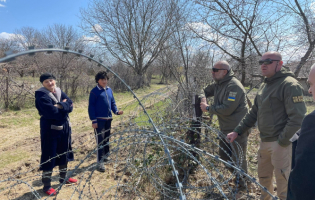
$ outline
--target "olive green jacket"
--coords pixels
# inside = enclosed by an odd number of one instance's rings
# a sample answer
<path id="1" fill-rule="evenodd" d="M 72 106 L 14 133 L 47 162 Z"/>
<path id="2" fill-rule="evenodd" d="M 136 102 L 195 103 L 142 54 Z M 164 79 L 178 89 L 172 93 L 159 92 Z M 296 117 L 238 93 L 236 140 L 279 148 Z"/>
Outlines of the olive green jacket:
<path id="1" fill-rule="evenodd" d="M 214 104 L 209 107 L 209 112 L 218 116 L 220 128 L 223 133 L 228 133 L 234 130 L 234 128 L 238 125 L 241 120 L 248 112 L 248 108 L 246 98 L 246 92 L 243 86 L 240 81 L 235 78 L 232 70 L 230 70 L 223 79 L 213 84 L 207 86 L 204 90 L 205 96 L 200 94 L 199 98 L 214 96 Z"/>
<path id="2" fill-rule="evenodd" d="M 299 82 L 294 78 L 294 74 L 286 67 L 282 67 L 282 69 L 276 73 L 273 77 L 265 78 L 264 82 L 260 87 L 255 99 L 254 104 L 249 112 L 235 129 L 234 131 L 240 135 L 245 132 L 248 128 L 252 127 L 258 120 L 258 128 L 260 132 L 260 137 L 263 142 L 268 142 L 277 141 L 282 146 L 287 146 L 291 143 L 289 140 L 300 127 L 306 112 L 306 107 L 303 98 L 303 89 Z"/>

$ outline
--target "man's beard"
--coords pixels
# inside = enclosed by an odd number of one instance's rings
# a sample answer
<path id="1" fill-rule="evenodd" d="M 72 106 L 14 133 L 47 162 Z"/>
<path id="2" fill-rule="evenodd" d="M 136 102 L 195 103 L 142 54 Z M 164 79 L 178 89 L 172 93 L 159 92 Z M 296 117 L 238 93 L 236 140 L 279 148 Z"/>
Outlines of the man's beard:
<path id="1" fill-rule="evenodd" d="M 217 78 L 213 77 L 214 82 L 215 81 L 219 81 L 223 79 L 224 78 Z"/>

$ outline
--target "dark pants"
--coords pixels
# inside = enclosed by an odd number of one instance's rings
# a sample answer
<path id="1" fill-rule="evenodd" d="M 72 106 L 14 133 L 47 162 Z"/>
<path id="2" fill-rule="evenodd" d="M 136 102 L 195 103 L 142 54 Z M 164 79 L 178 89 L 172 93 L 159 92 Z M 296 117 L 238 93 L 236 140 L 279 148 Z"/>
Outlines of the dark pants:
<path id="1" fill-rule="evenodd" d="M 247 173 L 247 161 L 246 157 L 247 143 L 247 138 L 246 140 L 242 140 L 239 142 L 238 143 L 240 147 L 240 150 L 237 146 L 235 142 L 229 144 L 220 140 L 219 144 L 221 148 L 219 150 L 219 155 L 221 159 L 226 161 L 230 161 L 235 164 L 233 165 L 235 166 L 242 169 Z M 241 179 L 239 175 L 237 175 L 235 180 L 236 184 L 240 186 L 241 187 L 246 187 L 244 179 Z M 234 168 L 229 167 L 225 167 L 232 173 L 234 172 Z M 240 152 L 242 155 L 242 159 L 240 159 Z M 230 147 L 233 146 L 233 149 Z M 241 177 L 245 178 L 242 176 L 241 176 Z"/>
<path id="2" fill-rule="evenodd" d="M 244 140 L 238 143 L 241 149 L 238 148 L 235 142 L 229 144 L 220 140 L 219 144 L 221 148 L 219 150 L 219 155 L 221 159 L 227 161 L 231 161 L 231 157 L 233 162 L 234 160 L 235 165 L 239 165 L 241 162 L 241 166 L 236 166 L 240 168 L 242 168 L 247 174 L 247 163 L 246 154 L 247 144 L 247 140 Z M 233 168 L 228 168 L 230 172 L 231 170 L 232 174 L 234 170 Z M 241 161 L 239 157 L 240 153 L 242 154 L 242 159 Z M 233 152 L 231 145 L 234 148 L 235 152 Z"/>
<path id="3" fill-rule="evenodd" d="M 295 165 L 295 152 L 297 145 L 297 140 L 293 142 L 292 143 L 292 156 L 291 169 L 293 169 Z"/>
<path id="4" fill-rule="evenodd" d="M 44 191 L 45 192 L 49 190 L 51 186 L 51 181 L 52 171 L 45 171 L 44 169 L 42 176 L 42 181 L 44 185 L 43 189 Z M 59 166 L 60 176 L 59 182 L 62 183 L 63 183 L 64 179 L 65 179 L 67 172 L 67 164 L 63 165 L 61 165 Z"/>
<path id="5" fill-rule="evenodd" d="M 97 123 L 98 123 L 98 127 L 96 130 L 96 141 L 98 145 L 97 156 L 97 162 L 103 161 L 107 156 L 108 158 L 109 150 L 109 138 L 110 134 L 111 122 L 113 120 L 99 120 L 98 118 Z"/>
<path id="6" fill-rule="evenodd" d="M 220 140 L 219 144 L 221 148 L 219 150 L 219 155 L 222 160 L 227 161 L 231 161 L 237 167 L 243 169 L 246 174 L 247 172 L 247 161 L 246 157 L 247 145 L 248 135 L 250 134 L 251 130 L 251 129 L 246 132 L 241 135 L 243 136 L 238 136 L 235 140 L 239 145 L 238 144 L 237 146 L 235 142 L 231 143 L 227 143 L 224 139 L 224 141 Z M 245 182 L 238 178 L 235 180 L 239 180 L 241 186 L 245 186 Z M 234 168 L 228 167 L 226 168 L 232 173 L 234 172 Z M 240 154 L 242 154 L 242 159 L 240 159 Z M 227 135 L 227 133 L 224 134 Z"/>

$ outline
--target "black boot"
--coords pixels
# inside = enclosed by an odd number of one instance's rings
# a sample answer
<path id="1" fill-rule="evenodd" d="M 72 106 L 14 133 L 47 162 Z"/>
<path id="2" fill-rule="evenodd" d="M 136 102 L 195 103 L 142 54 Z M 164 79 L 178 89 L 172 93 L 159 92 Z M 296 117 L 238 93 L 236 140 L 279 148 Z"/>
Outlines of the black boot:
<path id="1" fill-rule="evenodd" d="M 60 165 L 59 168 L 60 179 L 59 180 L 60 183 L 63 183 L 66 177 L 67 173 L 67 163 L 64 165 Z"/>
<path id="2" fill-rule="evenodd" d="M 43 191 L 46 192 L 51 188 L 51 179 L 52 171 L 43 171 L 42 178 L 42 183 L 44 184 Z"/>

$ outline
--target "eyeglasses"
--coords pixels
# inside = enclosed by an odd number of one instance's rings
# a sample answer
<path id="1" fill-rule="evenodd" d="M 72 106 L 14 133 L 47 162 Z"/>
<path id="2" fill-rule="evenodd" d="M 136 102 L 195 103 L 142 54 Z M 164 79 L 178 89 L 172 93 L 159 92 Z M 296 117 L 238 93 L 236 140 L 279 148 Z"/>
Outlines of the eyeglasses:
<path id="1" fill-rule="evenodd" d="M 214 72 L 218 72 L 220 70 L 226 70 L 228 69 L 224 69 L 212 68 L 213 73 Z"/>
<path id="2" fill-rule="evenodd" d="M 268 58 L 268 59 L 263 60 L 259 60 L 259 64 L 261 65 L 265 64 L 263 65 L 268 65 L 273 63 L 273 61 L 281 61 L 279 60 L 273 60 Z"/>
<path id="3" fill-rule="evenodd" d="M 306 81 L 307 88 L 310 88 L 310 82 L 308 81 Z"/>

